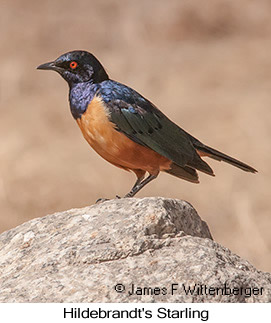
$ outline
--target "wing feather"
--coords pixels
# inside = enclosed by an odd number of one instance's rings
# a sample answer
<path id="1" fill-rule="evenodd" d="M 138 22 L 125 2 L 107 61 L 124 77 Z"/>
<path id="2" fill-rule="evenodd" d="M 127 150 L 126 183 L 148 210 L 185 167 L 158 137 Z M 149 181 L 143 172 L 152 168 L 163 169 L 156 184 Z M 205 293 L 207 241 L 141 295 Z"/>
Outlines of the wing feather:
<path id="1" fill-rule="evenodd" d="M 124 134 L 130 139 L 155 151 L 161 155 L 171 160 L 177 165 L 181 167 L 189 166 L 209 174 L 213 176 L 213 172 L 209 165 L 200 158 L 188 134 L 169 119 L 149 101 L 133 90 L 114 81 L 109 81 L 114 83 L 115 88 L 111 92 L 107 91 L 106 97 L 102 96 L 105 91 L 99 91 L 109 112 L 111 121 L 116 125 L 116 129 Z"/>

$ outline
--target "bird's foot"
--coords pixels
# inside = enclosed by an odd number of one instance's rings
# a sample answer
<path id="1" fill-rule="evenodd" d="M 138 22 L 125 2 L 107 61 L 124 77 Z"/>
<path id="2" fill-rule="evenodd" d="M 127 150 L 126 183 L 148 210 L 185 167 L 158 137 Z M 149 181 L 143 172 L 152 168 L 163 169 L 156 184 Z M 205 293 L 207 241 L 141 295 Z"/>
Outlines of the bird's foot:
<path id="1" fill-rule="evenodd" d="M 132 189 L 131 191 L 124 196 L 124 198 L 130 198 L 134 196 L 134 193 Z"/>
<path id="2" fill-rule="evenodd" d="M 106 201 L 107 201 L 111 200 L 107 198 L 100 198 L 96 200 L 95 204 L 102 203 Z M 120 199 L 121 197 L 117 195 L 116 195 L 115 199 Z"/>
<path id="3" fill-rule="evenodd" d="M 96 200 L 95 204 L 102 203 L 109 200 L 110 199 L 104 198 L 100 198 Z"/>

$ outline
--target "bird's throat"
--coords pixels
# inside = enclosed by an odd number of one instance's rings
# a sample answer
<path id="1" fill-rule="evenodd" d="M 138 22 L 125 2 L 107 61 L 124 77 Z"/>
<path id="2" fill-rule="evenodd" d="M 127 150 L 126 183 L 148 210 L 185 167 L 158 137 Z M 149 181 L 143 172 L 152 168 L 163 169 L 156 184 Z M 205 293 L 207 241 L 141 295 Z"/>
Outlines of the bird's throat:
<path id="1" fill-rule="evenodd" d="M 89 104 L 92 100 L 98 90 L 99 86 L 98 84 L 94 84 L 94 83 L 90 81 L 91 82 L 76 83 L 70 86 L 69 97 L 70 109 L 72 114 L 75 120 L 76 119 L 81 118 L 82 115 L 86 110 Z"/>

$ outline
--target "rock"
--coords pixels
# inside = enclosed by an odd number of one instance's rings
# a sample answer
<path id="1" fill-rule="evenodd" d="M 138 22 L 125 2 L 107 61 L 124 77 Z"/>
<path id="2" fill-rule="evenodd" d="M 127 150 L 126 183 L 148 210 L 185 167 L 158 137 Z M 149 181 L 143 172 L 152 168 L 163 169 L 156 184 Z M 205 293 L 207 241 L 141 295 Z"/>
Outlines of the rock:
<path id="1" fill-rule="evenodd" d="M 140 199 L 133 198 L 129 199 L 116 199 L 92 206 L 53 214 L 27 222 L 0 235 L 0 302 L 271 302 L 271 275 L 259 271 L 246 261 L 213 241 L 207 225 L 202 221 L 193 207 L 185 201 L 161 198 L 146 198 Z"/>

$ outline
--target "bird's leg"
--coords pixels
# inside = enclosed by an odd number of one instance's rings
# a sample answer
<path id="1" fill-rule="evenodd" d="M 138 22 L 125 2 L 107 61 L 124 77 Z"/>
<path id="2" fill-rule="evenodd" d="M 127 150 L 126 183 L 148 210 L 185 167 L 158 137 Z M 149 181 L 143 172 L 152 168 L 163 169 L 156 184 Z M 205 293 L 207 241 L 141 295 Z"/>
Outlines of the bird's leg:
<path id="1" fill-rule="evenodd" d="M 125 198 L 130 197 L 132 197 L 138 192 L 147 184 L 156 178 L 157 178 L 158 174 L 158 173 L 154 175 L 152 174 L 150 174 L 147 178 L 142 181 L 142 178 L 138 178 L 136 182 L 129 193 L 128 193 L 124 196 Z"/>
<path id="2" fill-rule="evenodd" d="M 137 178 L 137 179 L 134 185 L 131 190 L 132 192 L 135 188 L 135 187 L 141 183 L 142 180 L 143 182 L 144 176 L 141 178 Z"/>
<path id="3" fill-rule="evenodd" d="M 134 185 L 131 190 L 132 192 L 140 183 L 140 182 L 144 180 L 144 178 L 145 172 L 140 170 L 135 170 L 137 171 L 133 171 L 136 173 L 137 177 L 137 179 Z M 104 202 L 110 200 L 106 198 L 100 198 L 96 200 L 95 204 Z M 120 199 L 121 197 L 117 195 L 116 194 L 116 199 Z"/>
<path id="4" fill-rule="evenodd" d="M 142 177 L 138 177 L 134 185 L 128 194 L 127 194 L 123 197 L 130 197 L 134 195 L 135 193 L 133 195 L 129 195 L 130 193 L 134 191 L 139 184 L 144 180 L 144 174 Z"/>

